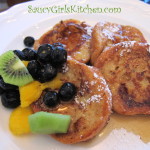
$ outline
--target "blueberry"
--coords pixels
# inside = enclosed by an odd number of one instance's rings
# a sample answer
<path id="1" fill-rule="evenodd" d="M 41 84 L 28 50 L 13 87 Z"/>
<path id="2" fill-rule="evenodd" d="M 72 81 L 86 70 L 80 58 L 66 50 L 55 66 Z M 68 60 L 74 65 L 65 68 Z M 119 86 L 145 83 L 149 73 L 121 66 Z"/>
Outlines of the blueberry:
<path id="1" fill-rule="evenodd" d="M 0 95 L 4 93 L 4 90 L 1 86 L 0 89 Z M 0 81 L 2 79 L 1 75 L 0 77 Z"/>
<path id="2" fill-rule="evenodd" d="M 76 93 L 76 89 L 75 85 L 69 82 L 67 82 L 63 84 L 59 90 L 59 93 L 58 93 L 61 100 L 64 101 L 68 101 L 72 99 Z"/>
<path id="3" fill-rule="evenodd" d="M 55 49 L 51 52 L 51 56 L 50 59 L 51 57 L 50 61 L 51 59 L 51 64 L 56 67 L 58 67 L 65 63 L 67 60 L 67 51 L 62 47 L 59 46 L 55 47 Z"/>
<path id="4" fill-rule="evenodd" d="M 35 41 L 33 37 L 29 36 L 27 36 L 24 40 L 24 42 L 25 46 L 30 47 L 32 47 Z"/>
<path id="5" fill-rule="evenodd" d="M 43 100 L 44 104 L 49 107 L 55 107 L 57 104 L 58 106 L 59 100 L 58 94 L 54 91 L 49 91 L 44 95 Z"/>
<path id="6" fill-rule="evenodd" d="M 4 89 L 0 87 L 0 94 L 1 96 L 4 92 Z"/>
<path id="7" fill-rule="evenodd" d="M 13 52 L 18 56 L 20 60 L 25 60 L 25 56 L 23 52 L 19 50 L 14 50 Z"/>
<path id="8" fill-rule="evenodd" d="M 25 60 L 29 61 L 32 60 L 36 60 L 37 56 L 37 52 L 34 50 L 30 48 L 26 48 L 22 50 L 23 53 L 25 57 L 24 61 Z"/>
<path id="9" fill-rule="evenodd" d="M 40 69 L 42 70 L 39 70 L 38 75 L 39 76 L 38 80 L 42 83 L 52 80 L 55 76 L 56 78 L 57 73 L 57 69 L 55 68 L 50 64 L 47 64 L 43 65 L 44 66 Z"/>
<path id="10" fill-rule="evenodd" d="M 4 82 L 4 81 L 1 77 L 0 80 L 0 88 L 4 90 L 18 89 L 18 86 L 12 85 Z"/>
<path id="11" fill-rule="evenodd" d="M 41 67 L 40 63 L 36 60 L 33 60 L 28 63 L 27 68 L 32 77 L 36 80 L 37 80 L 39 76 L 38 77 L 38 72 L 41 68 Z"/>
<path id="12" fill-rule="evenodd" d="M 37 55 L 38 60 L 43 63 L 49 63 L 50 61 L 50 57 L 51 53 L 53 50 L 53 46 L 49 44 L 44 44 L 42 45 L 38 48 Z"/>
<path id="13" fill-rule="evenodd" d="M 20 98 L 19 91 L 17 90 L 8 90 L 8 91 L 2 94 L 1 99 L 2 105 L 7 108 L 15 108 L 19 106 L 20 104 Z"/>

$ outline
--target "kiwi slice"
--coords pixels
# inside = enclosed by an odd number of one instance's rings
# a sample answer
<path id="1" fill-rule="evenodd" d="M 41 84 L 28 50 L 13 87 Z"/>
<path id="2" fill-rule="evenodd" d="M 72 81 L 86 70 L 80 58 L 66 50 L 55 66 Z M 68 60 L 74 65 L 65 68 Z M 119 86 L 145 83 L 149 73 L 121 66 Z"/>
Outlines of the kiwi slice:
<path id="1" fill-rule="evenodd" d="M 63 133 L 67 133 L 67 131 L 69 127 L 71 119 L 70 115 L 66 115 L 58 114 L 54 113 L 44 112 L 41 111 L 31 115 L 28 117 L 30 129 L 32 133 L 47 134 Z"/>
<path id="2" fill-rule="evenodd" d="M 6 52 L 0 56 L 0 74 L 3 78 L 4 82 L 7 83 L 18 86 L 23 86 L 33 81 L 33 78 L 32 77 L 23 63 L 18 57 L 18 56 L 15 55 L 13 51 L 10 51 L 12 50 Z"/>

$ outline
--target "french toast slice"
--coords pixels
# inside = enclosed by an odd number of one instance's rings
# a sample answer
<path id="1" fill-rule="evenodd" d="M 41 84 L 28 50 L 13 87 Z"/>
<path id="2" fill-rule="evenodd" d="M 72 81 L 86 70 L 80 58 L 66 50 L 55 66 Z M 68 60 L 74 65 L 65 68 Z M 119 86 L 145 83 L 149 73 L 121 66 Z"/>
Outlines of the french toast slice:
<path id="1" fill-rule="evenodd" d="M 123 42 L 113 45 L 110 49 L 106 50 L 101 53 L 101 57 L 96 61 L 95 66 L 96 67 L 100 69 L 106 80 L 112 93 L 112 98 L 113 110 L 120 114 L 128 115 L 145 114 L 150 114 L 150 45 L 147 43 L 139 43 L 135 41 L 129 41 L 127 42 Z"/>
<path id="2" fill-rule="evenodd" d="M 89 62 L 90 56 L 90 48 L 91 34 L 91 30 L 92 28 L 84 22 L 81 22 L 77 20 L 69 19 L 70 20 L 61 21 L 57 24 L 49 31 L 40 37 L 39 40 L 36 41 L 34 45 L 34 49 L 36 49 L 40 46 L 39 45 L 48 43 L 51 44 L 59 42 L 65 45 L 68 52 L 68 55 L 79 61 L 83 63 L 85 63 Z"/>
<path id="3" fill-rule="evenodd" d="M 91 43 L 91 63 L 93 66 L 96 60 L 97 60 L 101 53 L 105 48 L 110 47 L 114 44 L 126 41 L 137 41 L 142 43 L 146 43 L 146 41 L 142 33 L 137 28 L 130 26 L 121 25 L 113 23 L 107 22 L 100 22 L 96 24 L 93 29 Z"/>
<path id="4" fill-rule="evenodd" d="M 31 105 L 32 108 L 34 112 L 44 111 L 53 113 L 57 113 L 71 115 L 71 123 L 67 133 L 65 134 L 56 134 L 52 135 L 52 137 L 61 142 L 67 144 L 71 144 L 83 141 L 85 141 L 93 137 L 100 132 L 107 123 L 108 122 L 111 111 L 112 106 L 111 95 L 110 91 L 107 85 L 105 80 L 100 72 L 97 68 L 91 67 L 72 59 L 73 58 L 69 57 L 66 65 L 61 74 L 61 80 L 64 82 L 70 82 L 74 84 L 77 88 L 77 93 L 74 98 L 74 99 L 69 102 L 62 103 L 57 106 L 57 107 L 52 109 L 45 106 L 43 102 L 43 96 L 42 96 L 35 102 Z"/>

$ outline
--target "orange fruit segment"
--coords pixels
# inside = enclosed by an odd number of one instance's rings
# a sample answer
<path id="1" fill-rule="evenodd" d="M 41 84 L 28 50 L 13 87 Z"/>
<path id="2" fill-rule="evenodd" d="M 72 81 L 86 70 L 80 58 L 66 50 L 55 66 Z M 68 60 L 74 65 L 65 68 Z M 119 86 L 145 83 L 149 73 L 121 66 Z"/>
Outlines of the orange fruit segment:
<path id="1" fill-rule="evenodd" d="M 35 81 L 33 82 L 21 87 L 19 87 L 20 95 L 21 107 L 26 107 L 28 106 L 32 103 L 39 98 L 42 92 L 41 85 L 41 83 L 37 81 Z"/>
<path id="2" fill-rule="evenodd" d="M 60 88 L 62 84 L 63 84 L 61 80 L 60 81 L 61 74 L 59 74 L 55 77 L 57 78 L 55 78 L 51 81 L 41 84 L 42 91 L 43 90 L 47 88 L 49 88 L 53 90 L 58 89 Z"/>
<path id="3" fill-rule="evenodd" d="M 30 133 L 30 128 L 28 120 L 28 116 L 32 114 L 33 114 L 33 113 L 30 107 L 23 108 L 19 107 L 17 108 L 13 111 L 12 112 L 9 119 L 9 127 L 11 132 L 15 135 L 20 135 Z"/>
<path id="4" fill-rule="evenodd" d="M 25 66 L 27 67 L 27 66 L 29 62 L 30 61 L 22 61 Z"/>
<path id="5" fill-rule="evenodd" d="M 62 81 L 60 79 L 60 74 L 58 74 L 53 80 L 45 83 L 41 83 L 37 81 L 33 81 L 33 82 L 21 87 L 19 87 L 20 96 L 21 106 L 22 107 L 26 107 L 33 103 L 35 101 L 39 99 L 41 95 L 43 90 L 47 88 L 49 88 L 53 90 L 58 89 L 59 89 L 62 84 Z"/>

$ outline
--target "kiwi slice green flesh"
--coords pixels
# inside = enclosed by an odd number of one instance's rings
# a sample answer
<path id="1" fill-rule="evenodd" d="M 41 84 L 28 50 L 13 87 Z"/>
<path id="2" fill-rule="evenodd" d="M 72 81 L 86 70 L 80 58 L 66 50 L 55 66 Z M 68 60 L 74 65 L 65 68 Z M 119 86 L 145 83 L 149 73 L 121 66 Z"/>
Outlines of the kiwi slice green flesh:
<path id="1" fill-rule="evenodd" d="M 4 82 L 14 85 L 19 86 L 23 86 L 33 81 L 33 79 L 29 72 L 28 71 L 26 67 L 23 63 L 18 57 L 18 56 L 15 55 L 13 51 L 8 51 L 6 52 L 0 56 L 0 74 L 3 78 Z"/>
<path id="2" fill-rule="evenodd" d="M 44 112 L 41 111 L 31 115 L 28 117 L 30 129 L 32 133 L 47 134 L 63 133 L 67 133 L 67 131 L 69 127 L 71 119 L 70 115 L 66 115 L 58 114 L 54 113 Z"/>

